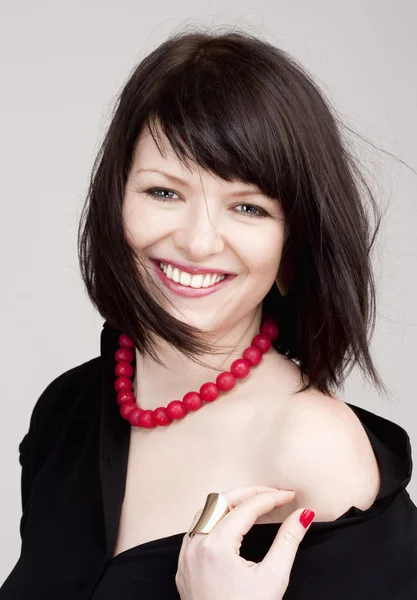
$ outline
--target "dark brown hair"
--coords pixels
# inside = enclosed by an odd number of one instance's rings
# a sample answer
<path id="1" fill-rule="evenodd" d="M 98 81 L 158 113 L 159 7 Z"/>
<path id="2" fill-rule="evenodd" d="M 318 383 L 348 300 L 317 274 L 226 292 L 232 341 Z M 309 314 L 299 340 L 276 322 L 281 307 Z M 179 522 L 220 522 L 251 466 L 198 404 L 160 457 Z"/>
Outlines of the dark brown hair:
<path id="1" fill-rule="evenodd" d="M 322 93 L 304 69 L 282 50 L 250 34 L 236 30 L 216 33 L 201 30 L 174 34 L 146 57 L 134 70 L 121 92 L 109 127 L 94 165 L 87 198 L 80 221 L 78 244 L 81 271 L 90 299 L 105 320 L 131 337 L 139 351 L 159 360 L 154 349 L 155 336 L 160 336 L 195 361 L 202 353 L 215 351 L 203 333 L 176 319 L 161 307 L 147 290 L 138 273 L 137 259 L 125 236 L 122 214 L 124 191 L 136 143 L 145 126 L 151 128 L 156 121 L 184 165 L 190 160 L 227 181 L 237 180 L 258 185 L 263 192 L 281 202 L 296 263 L 295 277 L 289 294 L 283 298 L 274 285 L 262 302 L 266 311 L 277 316 L 280 324 L 280 335 L 274 347 L 297 362 L 309 381 L 300 391 L 314 387 L 327 394 L 342 384 L 356 362 L 380 390 L 385 389 L 371 358 L 369 345 L 375 322 L 375 290 L 370 253 L 381 219 L 375 199 L 342 139 L 337 117 Z M 368 208 L 372 209 L 376 224 L 372 232 Z"/>

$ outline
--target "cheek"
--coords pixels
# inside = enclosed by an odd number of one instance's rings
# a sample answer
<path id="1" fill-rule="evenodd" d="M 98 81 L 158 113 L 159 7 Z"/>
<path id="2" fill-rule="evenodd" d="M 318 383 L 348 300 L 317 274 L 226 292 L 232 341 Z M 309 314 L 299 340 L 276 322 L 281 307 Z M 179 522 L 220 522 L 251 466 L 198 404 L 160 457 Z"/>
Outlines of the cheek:
<path id="1" fill-rule="evenodd" d="M 126 238 L 130 246 L 134 248 L 137 252 L 141 250 L 149 244 L 149 238 L 150 230 L 144 227 L 142 222 L 137 219 L 126 218 L 124 219 L 125 227 L 125 232 Z"/>
<path id="2" fill-rule="evenodd" d="M 145 203 L 141 203 L 136 198 L 133 200 L 127 196 L 124 204 L 123 211 L 123 218 L 126 238 L 128 242 L 137 252 L 149 246 L 168 233 L 166 223 L 152 211 L 148 210 Z"/>
<path id="3" fill-rule="evenodd" d="M 265 230 L 262 235 L 255 235 L 246 240 L 245 246 L 241 245 L 241 256 L 245 256 L 244 261 L 247 266 L 250 273 L 255 276 L 261 278 L 269 278 L 274 279 L 278 271 L 284 240 L 284 226 L 276 225 Z"/>

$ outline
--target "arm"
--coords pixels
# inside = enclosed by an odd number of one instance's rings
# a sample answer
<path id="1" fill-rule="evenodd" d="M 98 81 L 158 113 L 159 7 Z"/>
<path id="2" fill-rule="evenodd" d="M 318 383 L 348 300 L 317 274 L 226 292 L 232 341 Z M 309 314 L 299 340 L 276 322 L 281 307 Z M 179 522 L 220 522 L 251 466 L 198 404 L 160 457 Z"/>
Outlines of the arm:
<path id="1" fill-rule="evenodd" d="M 381 480 L 377 461 L 369 439 L 359 419 L 346 404 L 339 400 L 318 395 L 309 395 L 297 400 L 291 407 L 282 427 L 283 433 L 279 446 L 288 458 L 285 472 L 279 473 L 277 479 L 283 489 L 294 489 L 297 495 L 288 510 L 295 510 L 304 506 L 310 506 L 316 513 L 315 521 L 333 521 L 343 514 L 353 506 L 365 510 L 373 504 L 380 488 Z"/>

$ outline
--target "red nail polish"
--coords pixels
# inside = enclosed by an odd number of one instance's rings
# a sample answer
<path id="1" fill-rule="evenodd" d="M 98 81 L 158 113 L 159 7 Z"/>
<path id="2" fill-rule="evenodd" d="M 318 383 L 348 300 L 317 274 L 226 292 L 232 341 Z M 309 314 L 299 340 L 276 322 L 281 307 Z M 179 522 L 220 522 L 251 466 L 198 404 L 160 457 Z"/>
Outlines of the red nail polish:
<path id="1" fill-rule="evenodd" d="M 300 516 L 300 522 L 306 529 L 310 524 L 315 516 L 315 512 L 309 509 L 305 509 Z"/>

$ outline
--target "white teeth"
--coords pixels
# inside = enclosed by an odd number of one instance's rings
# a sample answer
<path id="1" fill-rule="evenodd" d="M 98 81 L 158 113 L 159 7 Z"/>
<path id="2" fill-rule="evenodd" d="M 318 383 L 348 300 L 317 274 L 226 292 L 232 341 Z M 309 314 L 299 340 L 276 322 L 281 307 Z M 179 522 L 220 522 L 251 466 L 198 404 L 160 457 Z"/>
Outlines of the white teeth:
<path id="1" fill-rule="evenodd" d="M 180 272 L 178 268 L 174 268 L 173 272 L 173 276 L 172 277 L 173 281 L 179 283 L 180 279 Z"/>
<path id="2" fill-rule="evenodd" d="M 207 286 L 208 288 L 211 283 L 211 279 L 210 274 L 206 274 L 206 276 L 204 278 L 202 285 L 202 287 L 206 288 Z"/>
<path id="3" fill-rule="evenodd" d="M 188 287 L 199 288 L 206 288 L 217 283 L 225 278 L 225 275 L 207 274 L 205 276 L 201 274 L 192 275 L 168 264 L 168 266 L 161 262 L 159 264 L 161 269 L 169 279 L 171 279 L 175 282 Z"/>
<path id="4" fill-rule="evenodd" d="M 181 271 L 180 272 L 180 283 L 181 285 L 190 286 L 192 277 L 189 273 Z M 167 277 L 169 277 L 168 272 L 167 273 Z"/>
<path id="5" fill-rule="evenodd" d="M 201 288 L 203 283 L 204 276 L 201 274 L 200 274 L 193 276 L 191 279 L 191 284 L 190 282 L 191 287 L 196 288 Z"/>

